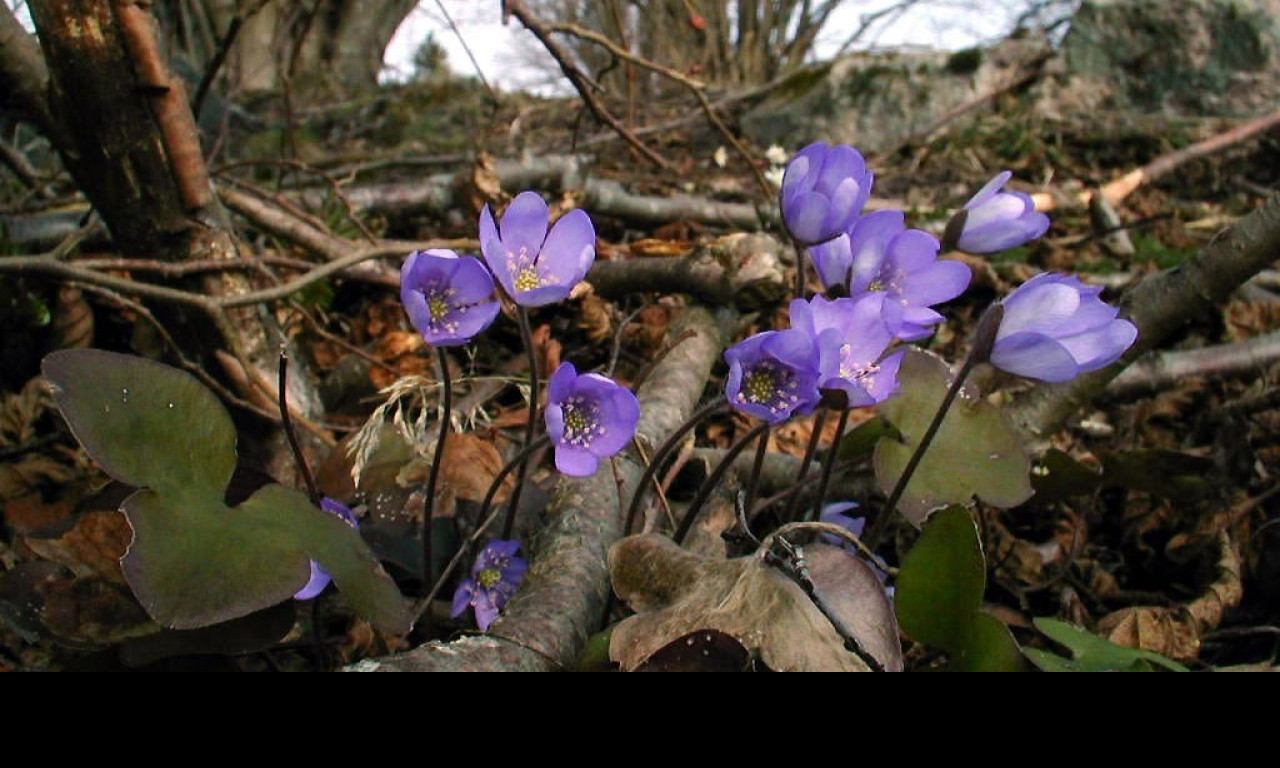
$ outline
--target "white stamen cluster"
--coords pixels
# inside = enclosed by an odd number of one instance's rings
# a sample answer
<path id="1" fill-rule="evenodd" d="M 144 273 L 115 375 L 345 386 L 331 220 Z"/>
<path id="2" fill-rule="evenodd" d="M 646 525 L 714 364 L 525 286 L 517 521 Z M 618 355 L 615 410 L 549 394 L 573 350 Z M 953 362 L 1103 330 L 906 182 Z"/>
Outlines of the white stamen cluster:
<path id="1" fill-rule="evenodd" d="M 562 404 L 564 424 L 563 442 L 582 449 L 588 448 L 594 439 L 601 437 L 606 433 L 601 421 L 599 404 L 593 401 L 589 401 L 581 395 L 576 395 L 566 399 Z"/>
<path id="2" fill-rule="evenodd" d="M 794 373 L 777 365 L 771 361 L 765 360 L 744 372 L 742 384 L 737 396 L 738 402 L 764 406 L 775 414 L 782 414 L 796 407 L 800 401 L 797 395 L 798 385 Z"/>

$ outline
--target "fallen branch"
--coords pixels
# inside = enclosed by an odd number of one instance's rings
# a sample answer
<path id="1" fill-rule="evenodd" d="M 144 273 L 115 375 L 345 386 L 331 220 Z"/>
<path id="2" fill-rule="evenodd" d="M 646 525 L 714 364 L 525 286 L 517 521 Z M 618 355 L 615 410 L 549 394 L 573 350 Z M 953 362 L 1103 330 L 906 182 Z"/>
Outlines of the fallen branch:
<path id="1" fill-rule="evenodd" d="M 1151 353 L 1138 360 L 1115 378 L 1106 389 L 1106 396 L 1125 397 L 1171 387 L 1191 377 L 1210 376 L 1244 376 L 1261 374 L 1280 360 L 1280 332 L 1274 332 L 1238 343 L 1218 345 L 1192 350 Z"/>
<path id="2" fill-rule="evenodd" d="M 790 287 L 785 275 L 782 254 L 790 252 L 769 234 L 736 234 L 726 236 L 699 246 L 688 257 L 660 257 L 640 258 L 623 261 L 600 261 L 594 265 L 587 278 L 599 295 L 614 298 L 639 292 L 690 295 L 702 303 L 714 306 L 735 306 L 747 310 L 782 302 Z"/>
<path id="3" fill-rule="evenodd" d="M 593 477 L 582 479 L 563 477 L 547 512 L 548 520 L 533 545 L 531 567 L 520 590 L 487 635 L 469 637 L 453 642 L 433 642 L 406 653 L 360 664 L 357 669 L 368 671 L 561 671 L 572 668 L 591 634 L 598 630 L 610 590 L 606 551 L 622 534 L 621 509 L 634 493 L 644 468 L 631 450 L 617 458 L 617 476 L 603 469 Z M 691 329 L 695 333 L 674 349 L 638 392 L 643 411 L 637 439 L 656 446 L 694 410 L 723 342 L 709 312 L 691 308 L 670 330 L 674 338 Z"/>
<path id="4" fill-rule="evenodd" d="M 1110 204 L 1117 205 L 1141 187 L 1168 175 L 1186 163 L 1212 155 L 1280 126 L 1280 110 L 1243 124 L 1225 132 L 1157 158 L 1151 162 L 1112 181 L 1102 187 L 1101 193 Z M 1040 193 L 1032 196 L 1038 210 L 1046 212 L 1064 207 L 1087 207 L 1094 192 L 1085 191 L 1072 195 L 1062 196 L 1049 193 Z"/>
<path id="5" fill-rule="evenodd" d="M 1121 303 L 1121 314 L 1135 323 L 1139 331 L 1138 341 L 1120 361 L 1104 369 L 1083 375 L 1068 383 L 1038 386 L 1016 398 L 1009 412 L 1015 423 L 1029 435 L 1040 439 L 1058 430 L 1071 415 L 1100 395 L 1123 370 L 1194 319 L 1217 310 L 1238 287 L 1272 264 L 1280 253 L 1280 196 L 1274 196 L 1260 209 L 1245 217 L 1181 266 L 1149 276 L 1128 292 Z"/>

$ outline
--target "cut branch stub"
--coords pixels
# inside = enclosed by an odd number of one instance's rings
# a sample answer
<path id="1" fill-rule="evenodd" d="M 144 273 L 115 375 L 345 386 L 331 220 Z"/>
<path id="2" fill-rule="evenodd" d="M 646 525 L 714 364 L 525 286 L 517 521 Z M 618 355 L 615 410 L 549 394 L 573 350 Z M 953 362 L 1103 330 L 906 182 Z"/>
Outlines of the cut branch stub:
<path id="1" fill-rule="evenodd" d="M 230 620 L 288 600 L 309 580 L 311 559 L 325 567 L 355 610 L 386 632 L 401 633 L 409 629 L 409 617 L 398 591 L 356 531 L 335 516 L 320 511 L 299 491 L 270 484 L 233 509 L 223 501 L 235 463 L 235 432 L 229 417 L 216 398 L 189 374 L 144 359 L 96 350 L 72 350 L 54 353 L 45 359 L 44 374 L 53 383 L 55 400 L 86 452 L 116 479 L 140 489 L 121 504 L 135 535 L 121 563 L 130 586 L 153 620 L 172 629 L 191 629 Z"/>

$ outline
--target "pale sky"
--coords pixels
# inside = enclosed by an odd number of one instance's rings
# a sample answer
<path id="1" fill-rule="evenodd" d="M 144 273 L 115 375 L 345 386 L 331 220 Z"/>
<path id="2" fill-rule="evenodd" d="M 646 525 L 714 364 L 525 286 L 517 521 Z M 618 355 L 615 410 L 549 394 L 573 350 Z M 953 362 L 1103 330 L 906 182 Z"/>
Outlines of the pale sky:
<path id="1" fill-rule="evenodd" d="M 488 81 L 508 90 L 525 88 L 545 92 L 549 90 L 546 77 L 557 69 L 527 31 L 514 20 L 505 28 L 500 21 L 500 0 L 425 0 L 404 21 L 386 52 L 387 79 L 405 78 L 412 70 L 412 57 L 426 34 L 431 33 L 447 49 L 450 67 L 459 74 L 472 74 L 475 70 L 457 36 L 448 27 L 440 11 L 441 4 L 456 23 Z M 885 47 L 918 46 L 955 50 L 986 42 L 1008 32 L 1019 10 L 1027 4 L 1027 0 L 925 0 L 893 24 L 880 28 L 862 44 Z M 896 3 L 901 0 L 844 0 L 844 6 L 836 11 L 817 49 L 817 57 L 829 57 L 859 23 L 860 17 Z M 31 29 L 25 3 L 18 6 L 19 18 Z M 544 66 L 529 66 L 530 57 L 542 57 Z M 562 79 L 556 79 L 551 90 L 568 88 Z"/>
<path id="2" fill-rule="evenodd" d="M 1024 0 L 933 0 L 912 11 L 866 42 L 885 47 L 924 46 L 955 50 L 975 45 L 1007 32 Z M 541 91 L 543 73 L 534 68 L 516 66 L 514 62 L 526 60 L 532 50 L 535 56 L 537 43 L 514 19 L 508 27 L 501 25 L 499 0 L 439 0 L 458 26 L 488 80 L 506 89 L 533 86 Z M 436 0 L 425 0 L 403 23 L 385 56 L 389 76 L 411 71 L 413 54 L 428 31 L 446 48 L 451 69 L 465 75 L 475 71 L 458 39 L 447 27 Z M 818 57 L 830 56 L 859 23 L 860 16 L 894 4 L 899 0 L 845 0 L 845 5 L 835 13 L 817 50 Z"/>

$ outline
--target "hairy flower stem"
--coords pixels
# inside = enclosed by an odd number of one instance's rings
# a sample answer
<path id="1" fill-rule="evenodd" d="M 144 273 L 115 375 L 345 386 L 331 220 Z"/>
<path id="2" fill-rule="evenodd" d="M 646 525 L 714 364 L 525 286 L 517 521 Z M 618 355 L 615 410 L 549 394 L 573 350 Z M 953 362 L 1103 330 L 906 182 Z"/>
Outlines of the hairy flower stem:
<path id="1" fill-rule="evenodd" d="M 712 471 L 702 485 L 688 509 L 673 537 L 674 542 L 681 545 L 690 531 L 700 511 L 740 454 L 755 440 L 767 431 L 771 426 L 767 423 L 762 423 L 749 432 L 729 449 L 722 460 Z"/>
<path id="2" fill-rule="evenodd" d="M 817 413 L 813 422 L 811 436 L 802 460 L 801 466 L 797 476 L 797 483 L 803 481 L 808 475 L 818 448 L 825 423 L 827 410 L 823 407 Z M 784 523 L 799 522 L 802 515 L 800 508 L 800 495 L 795 495 L 792 499 L 784 516 Z"/>
<path id="3" fill-rule="evenodd" d="M 540 375 L 537 352 L 534 347 L 527 309 L 520 305 L 516 310 L 523 343 L 527 352 L 530 377 L 530 397 L 529 412 L 524 443 L 526 447 L 533 444 L 536 432 L 540 397 Z M 519 465 L 515 485 L 510 498 L 501 536 L 503 540 L 511 539 L 522 490 L 527 473 L 527 455 L 526 460 Z"/>
<path id="4" fill-rule="evenodd" d="M 833 441 L 824 458 L 820 482 L 815 503 L 812 508 L 812 512 L 806 519 L 815 521 L 819 519 L 824 506 L 837 459 L 842 439 L 850 416 L 851 409 L 847 404 L 841 411 Z"/>
<path id="5" fill-rule="evenodd" d="M 965 382 L 975 366 L 980 362 L 979 357 L 971 352 L 953 381 L 931 423 L 915 449 L 898 481 L 877 518 L 873 522 L 865 538 L 869 545 L 874 548 L 880 543 L 893 513 L 913 475 L 931 444 L 956 398 L 961 392 Z"/>
<path id="6" fill-rule="evenodd" d="M 312 474 L 303 454 L 293 426 L 287 398 L 288 368 L 288 355 L 286 349 L 282 346 L 280 350 L 278 369 L 278 399 L 282 427 L 307 490 L 311 502 L 319 508 L 322 499 Z"/>
<path id="7" fill-rule="evenodd" d="M 743 511 L 750 510 L 753 506 L 758 493 L 759 482 L 762 474 L 764 461 L 766 455 L 770 432 L 767 430 L 761 434 L 757 444 L 757 449 L 742 506 Z"/>
<path id="8" fill-rule="evenodd" d="M 440 429 L 425 490 L 422 537 L 423 573 L 423 589 L 429 589 L 433 579 L 432 563 L 433 557 L 433 511 L 438 479 L 451 426 L 452 396 L 452 384 L 445 347 L 436 347 L 440 371 L 440 380 L 442 385 Z"/>
<path id="9" fill-rule="evenodd" d="M 803 299 L 807 299 L 807 265 L 806 261 L 807 257 L 806 249 L 798 242 L 793 240 L 793 246 L 796 256 L 796 298 Z"/>
<path id="10" fill-rule="evenodd" d="M 473 534 L 463 546 L 459 548 L 426 595 L 415 604 L 413 612 L 418 621 L 424 615 L 435 598 L 461 562 L 482 538 L 498 513 L 497 511 L 490 513 L 493 500 L 506 477 L 531 455 L 547 446 L 551 441 L 549 436 L 543 436 L 530 445 L 526 447 L 500 470 L 486 493 L 478 518 L 480 522 Z"/>
<path id="11" fill-rule="evenodd" d="M 637 486 L 627 513 L 624 530 L 624 534 L 630 533 L 645 496 L 645 490 L 655 479 L 656 474 L 669 455 L 680 445 L 686 435 L 704 420 L 717 413 L 727 405 L 724 396 L 719 396 L 700 408 L 693 414 L 661 444 L 649 462 Z"/>

